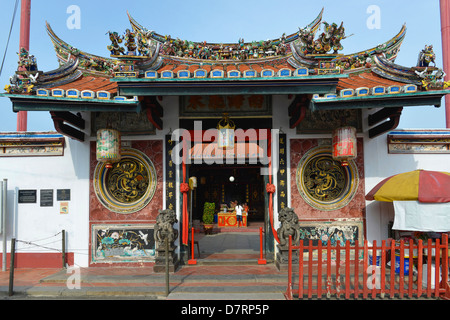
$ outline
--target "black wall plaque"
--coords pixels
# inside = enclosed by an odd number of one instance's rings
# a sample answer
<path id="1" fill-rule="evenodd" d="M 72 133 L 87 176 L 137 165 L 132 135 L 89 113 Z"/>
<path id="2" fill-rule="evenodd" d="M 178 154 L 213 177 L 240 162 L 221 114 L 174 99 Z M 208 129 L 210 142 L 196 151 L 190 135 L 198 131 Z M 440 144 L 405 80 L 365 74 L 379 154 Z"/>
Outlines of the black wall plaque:
<path id="1" fill-rule="evenodd" d="M 280 211 L 284 208 L 288 206 L 288 193 L 287 182 L 288 178 L 287 171 L 287 134 L 279 134 L 279 164 L 278 168 L 279 168 L 277 176 L 278 184 L 277 190 L 278 196 L 278 211 Z"/>
<path id="2" fill-rule="evenodd" d="M 41 190 L 40 191 L 40 206 L 43 207 L 51 207 L 53 206 L 53 202 L 54 196 L 53 198 L 54 190 L 52 189 L 43 189 Z"/>
<path id="3" fill-rule="evenodd" d="M 171 135 L 166 135 L 165 139 L 166 149 L 166 170 L 165 174 L 166 186 L 166 209 L 176 210 L 176 191 L 175 187 L 176 183 L 176 165 L 173 163 L 171 154 L 173 149 L 175 145 L 174 141 L 171 140 Z"/>
<path id="4" fill-rule="evenodd" d="M 70 189 L 58 189 L 57 192 L 57 201 L 70 201 Z"/>
<path id="5" fill-rule="evenodd" d="M 19 190 L 18 199 L 18 203 L 22 204 L 27 203 L 36 203 L 37 199 L 37 190 Z"/>

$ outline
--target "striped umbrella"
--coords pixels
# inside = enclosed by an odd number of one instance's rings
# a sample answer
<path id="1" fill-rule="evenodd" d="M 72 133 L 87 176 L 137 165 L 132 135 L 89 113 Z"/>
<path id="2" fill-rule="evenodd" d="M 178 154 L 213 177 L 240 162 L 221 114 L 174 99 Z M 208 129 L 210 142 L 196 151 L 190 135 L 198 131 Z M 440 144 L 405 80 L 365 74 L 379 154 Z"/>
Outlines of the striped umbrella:
<path id="1" fill-rule="evenodd" d="M 450 202 L 450 172 L 445 172 L 421 170 L 414 170 L 416 171 L 407 172 L 388 177 L 376 185 L 366 196 L 366 200 L 373 200 L 389 202 L 396 201 L 418 201 L 422 203 L 443 203 Z"/>

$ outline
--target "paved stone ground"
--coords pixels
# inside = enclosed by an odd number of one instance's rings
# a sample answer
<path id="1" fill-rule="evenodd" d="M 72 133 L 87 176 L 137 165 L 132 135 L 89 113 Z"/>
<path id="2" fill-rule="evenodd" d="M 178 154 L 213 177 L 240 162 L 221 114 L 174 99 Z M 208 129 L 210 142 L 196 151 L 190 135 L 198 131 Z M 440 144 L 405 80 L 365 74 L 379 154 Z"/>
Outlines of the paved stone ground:
<path id="1" fill-rule="evenodd" d="M 283 300 L 287 282 L 286 273 L 278 271 L 274 264 L 258 265 L 257 261 L 260 256 L 259 247 L 259 229 L 244 228 L 242 230 L 230 229 L 211 235 L 195 234 L 196 238 L 200 244 L 200 259 L 196 247 L 196 256 L 198 265 L 193 266 L 185 265 L 169 276 L 169 296 L 166 295 L 166 282 L 164 274 L 154 273 L 152 268 L 135 268 L 103 267 L 79 268 L 80 288 L 72 288 L 74 283 L 72 274 L 65 270 L 53 269 L 16 269 L 14 273 L 14 298 L 23 297 L 53 299 L 79 299 L 89 297 L 106 297 L 110 298 L 127 297 L 137 297 L 151 299 L 184 300 L 234 300 Z M 8 298 L 9 272 L 0 272 L 0 296 Z"/>
<path id="2" fill-rule="evenodd" d="M 162 300 L 285 300 L 284 294 L 287 288 L 287 273 L 276 268 L 274 264 L 258 265 L 257 260 L 259 256 L 259 233 L 246 231 L 248 232 L 226 232 L 199 237 L 200 247 L 200 258 L 195 266 L 185 265 L 169 276 L 169 295 L 166 294 L 166 282 L 164 274 L 154 273 L 151 267 L 126 268 L 122 267 L 101 267 L 79 268 L 80 287 L 74 288 L 74 274 L 60 269 L 16 269 L 14 273 L 14 296 L 8 296 L 9 271 L 0 272 L 0 299 L 137 299 Z"/>

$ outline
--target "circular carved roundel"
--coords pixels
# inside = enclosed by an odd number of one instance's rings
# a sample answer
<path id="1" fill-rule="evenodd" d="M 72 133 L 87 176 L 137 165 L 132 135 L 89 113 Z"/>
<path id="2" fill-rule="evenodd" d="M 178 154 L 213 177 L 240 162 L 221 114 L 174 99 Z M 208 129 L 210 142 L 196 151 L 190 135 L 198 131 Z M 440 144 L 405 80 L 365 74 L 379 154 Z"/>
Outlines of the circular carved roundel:
<path id="1" fill-rule="evenodd" d="M 356 192 L 359 181 L 357 168 L 354 162 L 350 160 L 348 166 L 341 166 L 341 163 L 332 159 L 331 152 L 331 147 L 325 147 L 321 146 L 309 150 L 303 157 L 299 163 L 296 174 L 296 183 L 299 191 L 302 197 L 308 204 L 317 209 L 324 210 L 334 210 L 339 209 L 347 205 L 353 198 Z"/>
<path id="2" fill-rule="evenodd" d="M 98 199 L 106 208 L 114 212 L 125 214 L 136 212 L 144 208 L 151 200 L 155 192 L 157 179 L 156 171 L 152 162 L 146 155 L 139 151 L 134 149 L 123 149 L 121 153 L 122 155 L 121 160 L 113 165 L 111 169 L 107 169 L 105 163 L 98 163 L 94 172 L 94 189 Z"/>

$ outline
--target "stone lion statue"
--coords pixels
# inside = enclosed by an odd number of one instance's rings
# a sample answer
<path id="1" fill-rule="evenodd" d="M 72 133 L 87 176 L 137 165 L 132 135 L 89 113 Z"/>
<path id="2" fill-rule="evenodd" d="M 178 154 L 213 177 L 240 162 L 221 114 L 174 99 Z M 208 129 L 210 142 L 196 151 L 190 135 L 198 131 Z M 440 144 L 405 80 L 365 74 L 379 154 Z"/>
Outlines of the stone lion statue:
<path id="1" fill-rule="evenodd" d="M 279 213 L 278 218 L 281 223 L 280 229 L 279 227 L 277 232 L 281 247 L 287 247 L 289 244 L 289 236 L 292 236 L 292 243 L 297 244 L 300 239 L 300 227 L 298 217 L 292 208 L 283 208 Z"/>
<path id="2" fill-rule="evenodd" d="M 159 210 L 159 215 L 157 216 L 156 223 L 154 230 L 154 236 L 155 240 L 159 246 L 164 246 L 166 237 L 168 237 L 169 245 L 172 246 L 174 241 L 178 238 L 178 230 L 173 227 L 174 223 L 178 222 L 176 215 L 174 210 L 170 209 L 164 210 Z"/>

